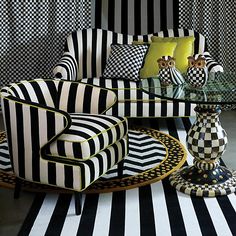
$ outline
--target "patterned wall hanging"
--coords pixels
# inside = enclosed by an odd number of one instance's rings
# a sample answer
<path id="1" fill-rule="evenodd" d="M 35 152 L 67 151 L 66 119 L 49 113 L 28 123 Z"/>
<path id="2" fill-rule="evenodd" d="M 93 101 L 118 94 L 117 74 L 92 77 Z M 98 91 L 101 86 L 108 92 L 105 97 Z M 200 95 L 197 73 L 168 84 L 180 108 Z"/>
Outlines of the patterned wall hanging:
<path id="1" fill-rule="evenodd" d="M 173 28 L 178 28 L 178 0 L 92 0 L 92 26 L 95 28 L 99 28 L 111 30 L 117 32 L 129 34 L 145 34 L 157 32 L 162 29 Z"/>
<path id="2" fill-rule="evenodd" d="M 0 33 L 1 37 L 0 44 L 0 87 L 1 87 L 9 83 L 25 79 L 31 79 L 41 77 L 46 77 L 51 76 L 52 68 L 60 58 L 63 50 L 63 46 L 67 35 L 73 30 L 91 27 L 91 0 L 56 1 L 44 0 L 46 1 L 1 1 L 0 8 Z"/>
<path id="3" fill-rule="evenodd" d="M 236 71 L 236 30 L 235 31 L 236 19 L 235 15 L 236 13 L 236 6 L 235 1 L 217 0 L 212 1 L 194 0 L 179 0 L 179 19 L 180 27 L 193 29 L 201 33 L 207 38 L 209 51 L 215 60 L 216 60 L 222 64 L 225 70 Z"/>

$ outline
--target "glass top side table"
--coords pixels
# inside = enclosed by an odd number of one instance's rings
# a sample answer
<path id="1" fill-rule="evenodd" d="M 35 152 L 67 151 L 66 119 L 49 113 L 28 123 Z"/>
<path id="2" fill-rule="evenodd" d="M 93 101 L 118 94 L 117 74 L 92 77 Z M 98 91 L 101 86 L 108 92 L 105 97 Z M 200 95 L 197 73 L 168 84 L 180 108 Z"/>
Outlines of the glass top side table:
<path id="1" fill-rule="evenodd" d="M 180 191 L 195 196 L 201 196 L 212 197 L 229 194 L 236 191 L 236 173 L 221 165 L 219 159 L 223 154 L 227 145 L 227 135 L 219 120 L 219 115 L 221 111 L 221 105 L 236 104 L 236 73 L 225 72 L 223 73 L 210 73 L 208 82 L 206 86 L 200 89 L 192 88 L 189 84 L 178 85 L 180 86 L 172 85 L 167 86 L 161 85 L 160 80 L 156 77 L 145 79 L 142 80 L 139 85 L 143 91 L 153 94 L 158 97 L 173 100 L 188 102 L 197 104 L 195 109 L 196 113 L 196 119 L 187 134 L 186 141 L 187 147 L 189 151 L 194 158 L 193 166 L 180 168 L 170 176 L 170 184 Z"/>

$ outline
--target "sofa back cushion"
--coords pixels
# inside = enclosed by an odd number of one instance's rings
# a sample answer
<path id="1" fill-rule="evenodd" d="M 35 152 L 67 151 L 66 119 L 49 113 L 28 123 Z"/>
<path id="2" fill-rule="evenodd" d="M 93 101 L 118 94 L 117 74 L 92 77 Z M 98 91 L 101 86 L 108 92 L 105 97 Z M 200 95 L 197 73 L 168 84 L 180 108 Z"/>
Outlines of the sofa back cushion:
<path id="1" fill-rule="evenodd" d="M 194 46 L 194 53 L 203 53 L 206 49 L 206 45 L 204 36 L 192 30 L 178 29 L 174 30 L 170 29 L 152 34 L 144 35 L 127 35 L 106 30 L 98 29 L 84 29 L 82 30 L 75 31 L 67 37 L 65 48 L 65 51 L 69 51 L 75 58 L 77 62 L 78 68 L 78 79 L 86 78 L 99 77 L 103 74 L 110 51 L 110 45 L 119 43 L 120 44 L 132 44 L 133 40 L 138 40 L 146 42 L 151 41 L 151 37 L 154 35 L 161 37 L 180 37 L 193 35 L 195 37 Z"/>

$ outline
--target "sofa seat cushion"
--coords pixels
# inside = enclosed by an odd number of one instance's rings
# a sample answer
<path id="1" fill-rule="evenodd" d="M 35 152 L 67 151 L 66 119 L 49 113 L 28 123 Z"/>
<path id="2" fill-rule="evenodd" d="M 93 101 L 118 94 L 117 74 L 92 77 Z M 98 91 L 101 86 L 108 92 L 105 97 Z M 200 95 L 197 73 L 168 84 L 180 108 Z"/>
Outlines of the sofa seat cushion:
<path id="1" fill-rule="evenodd" d="M 138 102 L 142 101 L 142 103 L 148 103 L 151 101 L 160 102 L 160 98 L 158 98 L 151 94 L 148 94 L 144 92 L 139 88 L 139 84 L 138 82 L 121 79 L 117 79 L 99 78 L 93 77 L 95 78 L 85 78 L 81 80 L 81 82 L 95 85 L 109 89 L 110 89 L 116 93 L 118 102 L 120 103 L 127 102 Z M 160 82 L 157 78 L 156 83 L 160 83 Z"/>
<path id="2" fill-rule="evenodd" d="M 51 143 L 49 149 L 48 147 L 47 156 L 55 156 L 69 158 L 73 159 L 85 160 L 89 159 L 104 149 L 121 139 L 127 134 L 128 130 L 127 119 L 122 117 L 114 117 L 114 116 L 80 113 L 74 113 L 70 114 L 72 122 L 70 128 L 57 138 L 57 140 Z"/>

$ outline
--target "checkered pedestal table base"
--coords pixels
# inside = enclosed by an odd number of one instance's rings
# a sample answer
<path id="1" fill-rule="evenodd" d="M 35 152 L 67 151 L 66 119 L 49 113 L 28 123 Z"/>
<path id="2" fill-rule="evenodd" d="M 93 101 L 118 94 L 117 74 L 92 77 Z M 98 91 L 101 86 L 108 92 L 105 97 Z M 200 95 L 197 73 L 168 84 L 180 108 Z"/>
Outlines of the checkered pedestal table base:
<path id="1" fill-rule="evenodd" d="M 227 145 L 227 135 L 225 131 L 222 127 L 219 121 L 219 115 L 221 111 L 219 106 L 211 105 L 198 105 L 195 109 L 197 116 L 196 120 L 189 131 L 186 138 L 187 147 L 189 151 L 194 158 L 194 165 L 189 167 L 185 167 L 173 173 L 170 177 L 170 181 L 171 185 L 181 192 L 195 196 L 216 197 L 214 196 L 226 195 L 236 191 L 236 172 L 233 172 L 227 168 L 219 165 L 219 159 L 223 154 Z"/>

